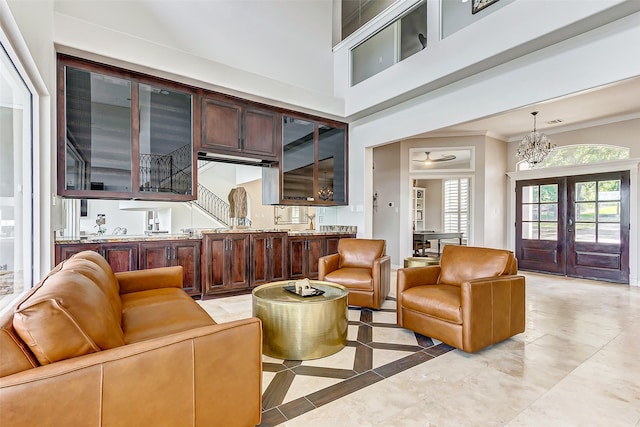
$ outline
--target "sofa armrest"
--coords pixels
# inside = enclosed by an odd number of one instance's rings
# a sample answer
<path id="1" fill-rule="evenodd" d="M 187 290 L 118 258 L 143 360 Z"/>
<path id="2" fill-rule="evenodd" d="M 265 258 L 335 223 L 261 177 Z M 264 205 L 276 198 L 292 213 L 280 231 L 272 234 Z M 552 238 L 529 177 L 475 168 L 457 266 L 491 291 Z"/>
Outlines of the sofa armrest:
<path id="1" fill-rule="evenodd" d="M 468 352 L 472 352 L 524 331 L 525 325 L 525 276 L 512 275 L 488 278 L 476 279 L 461 284 L 461 304 L 463 320 L 463 349 Z"/>
<path id="2" fill-rule="evenodd" d="M 333 254 L 325 256 L 319 258 L 318 273 L 318 280 L 324 280 L 325 276 L 333 271 L 337 270 L 339 267 L 340 254 Z"/>
<path id="3" fill-rule="evenodd" d="M 149 290 L 153 289 L 174 287 L 179 288 L 183 288 L 183 270 L 182 266 L 174 266 L 170 267 L 164 267 L 141 270 L 119 272 L 115 274 L 120 286 L 120 294 Z"/>
<path id="4" fill-rule="evenodd" d="M 261 419 L 262 343 L 261 321 L 255 317 L 232 322 L 203 327 L 54 363 L 0 378 L 0 411 L 3 423 L 13 426 L 26 426 L 41 425 L 43 419 L 54 420 L 57 425 L 177 425 L 246 426 L 259 424 Z"/>

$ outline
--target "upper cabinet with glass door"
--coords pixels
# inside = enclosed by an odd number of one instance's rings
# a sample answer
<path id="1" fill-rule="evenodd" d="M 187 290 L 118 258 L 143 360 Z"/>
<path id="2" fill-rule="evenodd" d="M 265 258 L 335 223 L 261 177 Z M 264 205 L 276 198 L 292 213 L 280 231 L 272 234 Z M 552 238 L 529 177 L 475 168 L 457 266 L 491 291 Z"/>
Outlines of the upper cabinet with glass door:
<path id="1" fill-rule="evenodd" d="M 58 72 L 58 194 L 71 197 L 96 198 L 135 198 L 151 200 L 193 200 L 194 177 L 192 171 L 193 159 L 193 124 L 194 96 L 190 89 L 104 66 L 100 66 L 65 56 L 59 56 Z"/>
<path id="2" fill-rule="evenodd" d="M 304 116 L 296 116 L 284 114 L 282 118 L 282 156 L 279 170 L 272 168 L 265 168 L 263 174 L 263 204 L 298 205 L 322 205 L 326 206 L 347 204 L 347 124 L 327 121 Z"/>

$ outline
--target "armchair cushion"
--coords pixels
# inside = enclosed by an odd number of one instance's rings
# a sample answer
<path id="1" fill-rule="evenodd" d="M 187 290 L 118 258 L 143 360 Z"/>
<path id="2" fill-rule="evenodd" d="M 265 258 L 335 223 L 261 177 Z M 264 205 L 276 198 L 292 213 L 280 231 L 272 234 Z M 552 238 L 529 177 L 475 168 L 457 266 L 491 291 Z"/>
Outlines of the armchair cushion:
<path id="1" fill-rule="evenodd" d="M 368 290 L 373 290 L 373 280 L 371 268 L 341 268 L 326 275 L 325 280 L 336 283 L 339 283 L 349 288 Z"/>
<path id="2" fill-rule="evenodd" d="M 432 285 L 430 286 L 419 286 L 408 289 L 403 294 L 403 305 L 405 309 L 414 310 L 423 314 L 448 321 L 459 325 L 463 323 L 462 310 L 460 306 L 460 287 L 453 285 Z"/>

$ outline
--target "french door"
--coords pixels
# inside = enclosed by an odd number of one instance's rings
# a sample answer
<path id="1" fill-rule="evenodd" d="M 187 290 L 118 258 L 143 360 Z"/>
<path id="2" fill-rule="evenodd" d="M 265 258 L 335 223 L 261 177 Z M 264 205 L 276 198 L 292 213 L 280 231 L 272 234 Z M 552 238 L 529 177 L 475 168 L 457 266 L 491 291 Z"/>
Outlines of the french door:
<path id="1" fill-rule="evenodd" d="M 629 171 L 521 181 L 516 182 L 516 252 L 521 269 L 585 278 L 589 278 L 629 284 Z"/>

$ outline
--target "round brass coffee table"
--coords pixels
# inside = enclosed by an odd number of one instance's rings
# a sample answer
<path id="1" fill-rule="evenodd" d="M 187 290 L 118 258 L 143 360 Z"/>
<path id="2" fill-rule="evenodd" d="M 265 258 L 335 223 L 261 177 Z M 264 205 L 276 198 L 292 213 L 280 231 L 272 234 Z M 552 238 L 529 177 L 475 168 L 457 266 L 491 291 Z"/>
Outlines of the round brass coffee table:
<path id="1" fill-rule="evenodd" d="M 274 282 L 259 286 L 252 291 L 252 306 L 253 316 L 260 318 L 263 326 L 263 353 L 268 356 L 285 360 L 306 360 L 324 357 L 337 352 L 346 345 L 348 321 L 347 316 L 348 307 L 347 302 L 348 290 L 343 286 L 328 282 L 311 280 L 311 286 L 324 292 L 323 295 L 308 297 L 299 296 L 284 289 L 285 286 L 293 286 L 296 281 L 284 281 Z"/>

